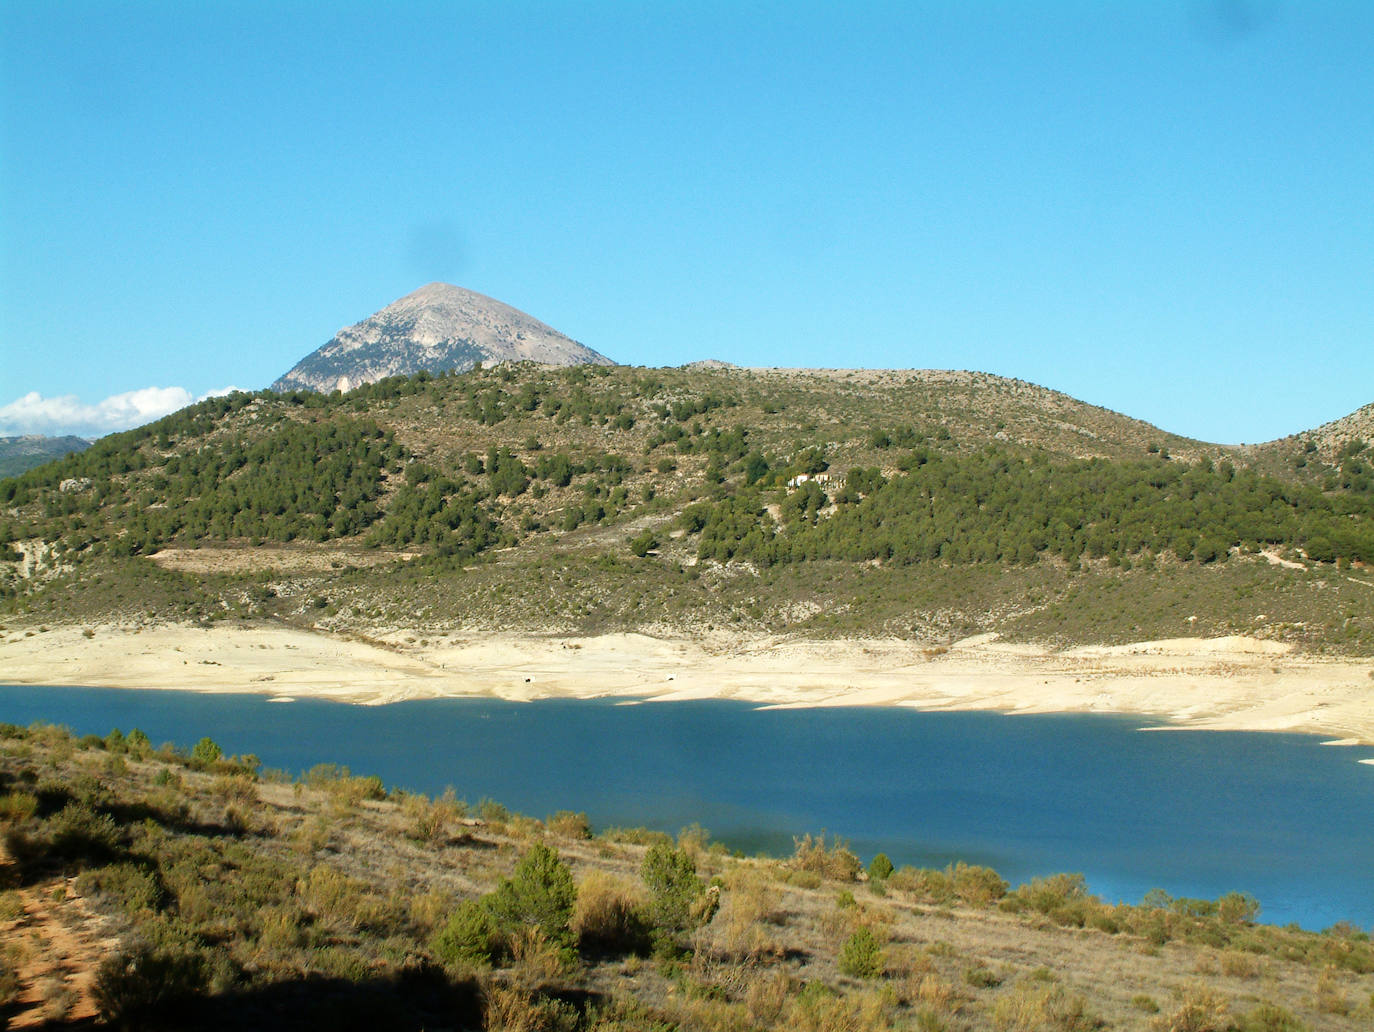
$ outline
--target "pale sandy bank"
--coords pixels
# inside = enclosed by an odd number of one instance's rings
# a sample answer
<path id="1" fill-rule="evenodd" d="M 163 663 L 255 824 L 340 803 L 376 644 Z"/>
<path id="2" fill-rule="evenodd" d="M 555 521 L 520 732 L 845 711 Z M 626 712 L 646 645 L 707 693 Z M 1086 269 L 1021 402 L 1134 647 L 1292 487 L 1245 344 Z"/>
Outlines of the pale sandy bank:
<path id="1" fill-rule="evenodd" d="M 1284 645 L 1247 638 L 1183 639 L 1060 651 L 1003 643 L 988 634 L 942 649 L 896 640 L 803 641 L 759 638 L 663 639 L 629 633 L 583 638 L 513 634 L 422 639 L 401 630 L 370 641 L 280 627 L 95 627 L 90 638 L 78 627 L 0 631 L 0 683 L 104 686 L 264 692 L 281 697 L 321 697 L 368 704 L 441 696 L 490 696 L 508 699 L 617 697 L 658 700 L 725 698 L 778 706 L 902 705 L 930 709 L 987 709 L 1020 712 L 1138 713 L 1189 728 L 1301 731 L 1321 734 L 1344 744 L 1374 745 L 1374 661 L 1304 657 Z"/>

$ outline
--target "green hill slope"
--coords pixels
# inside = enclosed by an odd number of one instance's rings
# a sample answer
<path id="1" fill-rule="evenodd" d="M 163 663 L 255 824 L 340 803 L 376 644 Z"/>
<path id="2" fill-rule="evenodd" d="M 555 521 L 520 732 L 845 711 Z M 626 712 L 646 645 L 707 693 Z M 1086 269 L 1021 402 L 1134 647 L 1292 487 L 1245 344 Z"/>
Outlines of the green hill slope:
<path id="1" fill-rule="evenodd" d="M 1031 384 L 968 372 L 744 370 L 707 362 L 682 369 L 503 367 L 457 375 L 386 380 L 343 395 L 246 393 L 206 401 L 142 429 L 104 439 L 87 451 L 0 483 L 0 541 L 10 554 L 0 587 L 9 611 L 87 617 L 136 613 L 161 618 L 282 618 L 362 631 L 379 624 L 676 631 L 722 626 L 769 633 L 912 635 L 937 639 L 983 631 L 1068 643 L 1244 630 L 1342 650 L 1374 650 L 1374 478 L 1363 442 L 1295 439 L 1246 450 L 1195 442 Z"/>

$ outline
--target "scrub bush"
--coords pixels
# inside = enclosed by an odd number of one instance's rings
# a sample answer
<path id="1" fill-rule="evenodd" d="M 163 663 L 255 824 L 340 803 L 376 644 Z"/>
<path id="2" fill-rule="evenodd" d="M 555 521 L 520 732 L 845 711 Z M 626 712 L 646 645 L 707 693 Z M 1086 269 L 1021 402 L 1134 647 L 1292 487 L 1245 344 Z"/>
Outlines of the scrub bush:
<path id="1" fill-rule="evenodd" d="M 648 902 L 642 889 L 628 880 L 601 871 L 592 871 L 579 886 L 570 927 L 582 949 L 610 953 L 637 952 L 649 946 L 650 926 L 646 913 Z"/>
<path id="2" fill-rule="evenodd" d="M 882 974 L 884 967 L 884 958 L 879 943 L 870 928 L 860 927 L 843 944 L 839 958 L 839 967 L 843 973 L 863 979 L 874 979 Z"/>
<path id="3" fill-rule="evenodd" d="M 641 869 L 641 875 L 650 893 L 649 915 L 656 939 L 672 941 L 695 926 L 694 909 L 705 892 L 704 882 L 697 876 L 695 863 L 685 850 L 672 848 L 659 842 L 651 847 L 646 854 Z"/>
<path id="4" fill-rule="evenodd" d="M 978 906 L 984 906 L 1002 899 L 1007 893 L 1008 885 L 995 871 L 985 866 L 969 865 L 959 861 L 947 872 L 954 894 L 967 903 Z"/>
<path id="5" fill-rule="evenodd" d="M 569 869 L 553 848 L 537 843 L 518 862 L 511 877 L 503 880 L 497 890 L 486 898 L 486 905 L 501 930 L 508 935 L 524 927 L 532 925 L 539 927 L 550 941 L 561 946 L 571 946 L 573 939 L 570 924 L 576 897 L 576 889 Z"/>
<path id="6" fill-rule="evenodd" d="M 813 872 L 825 878 L 843 881 L 854 881 L 862 869 L 862 865 L 858 858 L 842 840 L 837 839 L 828 847 L 826 843 L 825 834 L 817 836 L 807 834 L 794 840 L 794 855 L 790 863 L 795 869 Z"/>
<path id="7" fill-rule="evenodd" d="M 143 944 L 107 958 L 99 967 L 92 988 L 92 994 L 100 1016 L 111 1025 L 124 1029 L 139 1029 L 170 1024 L 178 1011 L 206 989 L 208 981 L 207 967 L 203 956 L 193 951 L 174 951 Z"/>
<path id="8" fill-rule="evenodd" d="M 455 910 L 445 925 L 432 939 L 431 948 L 438 959 L 446 963 L 484 965 L 491 963 L 501 952 L 502 936 L 496 922 L 485 906 L 480 901 L 464 900 Z"/>

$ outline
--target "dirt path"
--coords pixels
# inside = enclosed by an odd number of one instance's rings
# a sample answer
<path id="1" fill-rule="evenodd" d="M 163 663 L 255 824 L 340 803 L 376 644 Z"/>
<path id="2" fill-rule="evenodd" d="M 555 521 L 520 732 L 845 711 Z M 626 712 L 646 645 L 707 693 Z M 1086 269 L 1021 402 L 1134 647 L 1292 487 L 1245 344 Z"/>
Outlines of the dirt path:
<path id="1" fill-rule="evenodd" d="M 68 1026 L 94 1022 L 97 1012 L 91 989 L 99 962 L 118 944 L 111 920 L 95 913 L 87 900 L 76 893 L 75 880 L 57 876 L 17 890 L 20 913 L 0 921 L 0 941 L 17 961 L 18 997 L 7 1009 L 10 1029 L 32 1029 L 63 1021 Z M 14 863 L 0 840 L 0 884 L 13 884 Z"/>

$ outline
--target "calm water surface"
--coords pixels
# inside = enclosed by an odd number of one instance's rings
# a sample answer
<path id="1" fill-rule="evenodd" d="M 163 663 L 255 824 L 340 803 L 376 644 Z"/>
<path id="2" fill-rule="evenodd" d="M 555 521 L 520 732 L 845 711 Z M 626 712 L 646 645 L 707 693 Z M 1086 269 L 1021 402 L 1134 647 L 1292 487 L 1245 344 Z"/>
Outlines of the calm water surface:
<path id="1" fill-rule="evenodd" d="M 1013 883 L 1057 871 L 1081 871 L 1102 898 L 1135 902 L 1156 885 L 1176 896 L 1214 897 L 1231 890 L 1249 891 L 1262 902 L 1261 920 L 1322 928 L 1342 919 L 1374 928 L 1374 766 L 1358 764 L 1371 750 L 1324 747 L 1314 736 L 1138 730 L 1141 718 L 1072 715 L 1012 716 L 984 713 L 923 713 L 897 708 L 768 711 L 725 700 L 621 705 L 606 701 L 503 702 L 462 698 L 365 707 L 311 700 L 275 704 L 258 695 L 210 695 L 186 692 L 0 686 L 0 722 L 59 722 L 82 734 L 140 727 L 155 741 L 189 745 L 207 733 L 230 753 L 255 753 L 266 766 L 300 772 L 319 762 L 338 762 L 397 786 L 434 794 L 451 785 L 472 803 L 485 796 L 537 817 L 568 808 L 586 811 L 595 826 L 642 825 L 672 832 L 697 821 L 733 848 L 790 854 L 793 833 L 827 831 L 844 837 L 865 860 L 882 849 L 898 864 L 942 865 L 954 859 L 991 865 Z"/>

